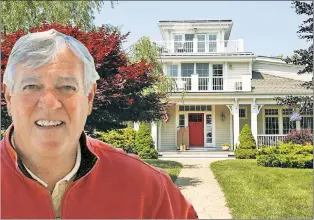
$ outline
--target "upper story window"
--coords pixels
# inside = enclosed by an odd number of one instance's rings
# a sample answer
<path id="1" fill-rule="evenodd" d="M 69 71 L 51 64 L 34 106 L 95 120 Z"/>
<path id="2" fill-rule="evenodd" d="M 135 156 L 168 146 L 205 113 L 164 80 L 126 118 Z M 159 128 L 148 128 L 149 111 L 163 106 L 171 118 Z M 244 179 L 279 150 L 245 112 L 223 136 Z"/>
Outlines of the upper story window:
<path id="1" fill-rule="evenodd" d="M 181 66 L 181 72 L 182 70 L 181 75 L 183 77 L 191 77 L 191 76 L 194 72 L 194 63 L 182 63 Z"/>
<path id="2" fill-rule="evenodd" d="M 208 35 L 208 51 L 211 52 L 217 52 L 217 42 L 216 40 L 217 36 L 213 34 L 209 34 L 211 35 Z"/>
<path id="3" fill-rule="evenodd" d="M 177 77 L 178 75 L 178 64 L 168 64 L 167 67 L 167 75 L 173 77 Z"/>
<path id="4" fill-rule="evenodd" d="M 223 65 L 221 64 L 213 64 L 213 77 L 222 77 L 223 75 Z"/>
<path id="5" fill-rule="evenodd" d="M 196 66 L 196 73 L 197 73 L 199 77 L 208 77 L 209 75 L 209 64 L 207 63 L 197 63 Z"/>

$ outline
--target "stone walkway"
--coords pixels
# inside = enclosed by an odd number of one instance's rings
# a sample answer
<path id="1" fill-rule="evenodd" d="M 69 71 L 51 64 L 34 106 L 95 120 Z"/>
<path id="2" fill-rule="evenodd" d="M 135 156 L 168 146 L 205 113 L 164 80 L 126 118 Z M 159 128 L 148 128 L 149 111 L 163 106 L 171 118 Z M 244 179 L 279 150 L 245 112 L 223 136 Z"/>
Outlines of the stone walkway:
<path id="1" fill-rule="evenodd" d="M 212 158 L 196 159 L 188 158 L 184 159 L 178 158 L 174 158 L 176 159 L 171 159 L 179 162 L 183 164 L 184 166 L 179 175 L 177 179 L 176 184 L 187 199 L 190 200 L 198 214 L 199 219 L 231 219 L 230 211 L 228 207 L 226 207 L 226 203 L 224 195 L 213 174 L 209 167 L 209 164 L 214 161 L 220 160 L 224 160 L 226 158 Z"/>

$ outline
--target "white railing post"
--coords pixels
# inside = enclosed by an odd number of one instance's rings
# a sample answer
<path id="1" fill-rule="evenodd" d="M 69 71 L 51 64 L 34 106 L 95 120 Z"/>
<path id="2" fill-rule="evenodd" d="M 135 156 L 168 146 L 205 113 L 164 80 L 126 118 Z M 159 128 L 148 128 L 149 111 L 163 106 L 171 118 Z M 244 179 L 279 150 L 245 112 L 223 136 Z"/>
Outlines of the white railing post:
<path id="1" fill-rule="evenodd" d="M 197 48 L 198 48 L 197 42 L 197 38 L 193 38 L 193 52 L 196 53 L 198 52 Z"/>
<path id="2" fill-rule="evenodd" d="M 257 133 L 257 121 L 258 109 L 258 105 L 256 103 L 256 99 L 254 98 L 252 103 L 251 106 L 251 126 L 252 134 L 256 142 L 256 146 L 258 146 Z"/>
<path id="3" fill-rule="evenodd" d="M 191 75 L 191 91 L 193 92 L 197 92 L 198 90 L 198 74 L 195 73 Z"/>
<path id="4" fill-rule="evenodd" d="M 234 151 L 236 148 L 237 143 L 238 145 L 238 140 L 240 132 L 239 123 L 239 106 L 238 101 L 239 100 L 235 99 L 235 102 L 233 106 L 232 105 L 233 117 L 233 122 L 234 130 L 233 128 L 234 134 Z"/>
<path id="5" fill-rule="evenodd" d="M 239 38 L 238 41 L 238 52 L 244 52 L 243 38 Z"/>

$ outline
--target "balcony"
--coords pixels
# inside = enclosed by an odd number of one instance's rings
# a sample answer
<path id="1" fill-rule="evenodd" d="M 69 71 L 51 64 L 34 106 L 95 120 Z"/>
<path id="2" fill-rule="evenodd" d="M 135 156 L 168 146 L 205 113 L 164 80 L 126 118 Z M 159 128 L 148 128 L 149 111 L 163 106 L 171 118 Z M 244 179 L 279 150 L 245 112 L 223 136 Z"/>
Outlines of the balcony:
<path id="1" fill-rule="evenodd" d="M 172 81 L 172 87 L 171 92 L 179 92 L 183 91 L 190 92 L 225 92 L 246 91 L 250 91 L 251 87 L 250 88 L 251 83 L 250 78 L 246 75 L 238 77 L 234 77 L 230 76 L 226 77 L 200 77 L 196 74 L 194 74 L 190 77 L 171 77 Z"/>
<path id="2" fill-rule="evenodd" d="M 160 53 L 163 54 L 202 54 L 225 53 L 233 53 L 244 52 L 243 49 L 243 39 L 223 41 L 217 41 L 219 40 L 211 41 L 200 41 L 196 39 L 192 40 L 194 41 L 155 41 L 154 43 L 157 47 Z"/>

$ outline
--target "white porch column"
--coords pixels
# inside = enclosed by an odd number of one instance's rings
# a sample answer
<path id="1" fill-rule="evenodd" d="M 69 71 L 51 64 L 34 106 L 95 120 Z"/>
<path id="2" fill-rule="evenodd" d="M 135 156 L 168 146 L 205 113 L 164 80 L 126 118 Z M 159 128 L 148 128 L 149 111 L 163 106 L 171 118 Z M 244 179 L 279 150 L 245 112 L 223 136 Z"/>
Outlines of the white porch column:
<path id="1" fill-rule="evenodd" d="M 253 102 L 251 105 L 251 126 L 252 134 L 256 142 L 257 145 L 257 133 L 258 135 L 257 128 L 257 121 L 258 111 L 259 113 L 258 105 L 256 105 L 256 100 L 254 97 Z"/>
<path id="2" fill-rule="evenodd" d="M 300 121 L 296 121 L 296 130 L 301 130 L 301 125 Z"/>
<path id="3" fill-rule="evenodd" d="M 193 92 L 197 92 L 198 90 L 198 74 L 195 73 L 191 75 L 191 91 Z"/>
<path id="4" fill-rule="evenodd" d="M 138 122 L 134 122 L 134 126 L 133 126 L 136 131 L 140 130 L 139 129 L 139 127 L 140 123 Z"/>
<path id="5" fill-rule="evenodd" d="M 238 144 L 238 140 L 240 132 L 239 119 L 239 106 L 238 101 L 239 100 L 235 99 L 235 102 L 233 106 L 232 105 L 233 117 L 233 122 L 234 130 L 233 128 L 234 136 L 234 149 L 236 149 L 236 144 Z"/>
<path id="6" fill-rule="evenodd" d="M 197 53 L 197 48 L 198 44 L 197 46 L 197 40 L 196 35 L 194 39 L 193 37 L 193 52 L 196 53 Z"/>
<path id="7" fill-rule="evenodd" d="M 151 125 L 151 135 L 154 142 L 155 149 L 158 150 L 158 138 L 157 133 L 158 135 L 158 129 L 157 124 L 156 122 L 152 122 Z"/>

